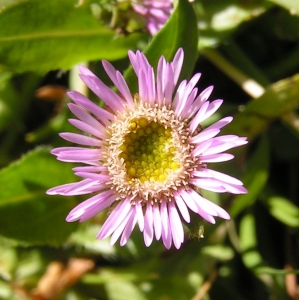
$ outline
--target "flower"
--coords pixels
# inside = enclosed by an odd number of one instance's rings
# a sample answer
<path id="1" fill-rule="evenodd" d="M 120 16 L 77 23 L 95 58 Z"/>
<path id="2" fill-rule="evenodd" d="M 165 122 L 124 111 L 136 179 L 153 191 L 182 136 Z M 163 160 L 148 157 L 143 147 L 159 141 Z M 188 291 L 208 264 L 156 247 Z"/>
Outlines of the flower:
<path id="1" fill-rule="evenodd" d="M 87 68 L 80 65 L 80 77 L 89 88 L 107 105 L 107 109 L 103 109 L 78 92 L 72 91 L 67 94 L 75 102 L 67 105 L 77 119 L 69 119 L 70 123 L 88 135 L 73 133 L 60 133 L 61 137 L 83 147 L 61 147 L 51 151 L 60 161 L 82 163 L 86 165 L 73 168 L 75 174 L 84 179 L 75 183 L 70 183 L 50 189 L 46 192 L 51 195 L 57 194 L 66 196 L 73 195 L 94 194 L 91 198 L 81 203 L 70 212 L 66 219 L 70 222 L 78 220 L 82 222 L 96 215 L 106 208 L 110 207 L 110 213 L 96 238 L 103 239 L 111 235 L 111 245 L 120 238 L 120 245 L 126 244 L 136 224 L 143 233 L 145 245 L 149 246 L 154 238 L 162 240 L 166 248 L 170 248 L 172 244 L 179 249 L 184 239 L 182 219 L 186 222 L 190 222 L 189 209 L 211 223 L 215 223 L 215 217 L 230 219 L 229 214 L 223 209 L 199 194 L 201 189 L 222 193 L 227 192 L 238 194 L 247 192 L 241 181 L 225 174 L 209 169 L 207 163 L 222 162 L 232 159 L 233 155 L 222 152 L 247 143 L 246 138 L 233 135 L 217 136 L 223 127 L 232 121 L 233 117 L 226 117 L 203 129 L 200 123 L 212 115 L 222 104 L 223 100 L 207 101 L 214 87 L 208 87 L 198 95 L 198 90 L 195 86 L 201 75 L 196 73 L 189 82 L 185 80 L 176 87 L 183 62 L 184 52 L 179 48 L 172 62 L 167 62 L 163 56 L 159 60 L 155 77 L 153 68 L 141 52 L 129 52 L 129 59 L 138 78 L 139 92 L 133 97 L 122 75 L 108 61 L 103 61 L 103 67 L 120 93 L 118 94 L 108 87 Z"/>
<path id="2" fill-rule="evenodd" d="M 145 22 L 148 30 L 153 37 L 164 25 L 169 18 L 172 11 L 172 0 L 136 0 L 132 2 L 132 6 L 135 11 L 139 14 L 145 18 Z"/>

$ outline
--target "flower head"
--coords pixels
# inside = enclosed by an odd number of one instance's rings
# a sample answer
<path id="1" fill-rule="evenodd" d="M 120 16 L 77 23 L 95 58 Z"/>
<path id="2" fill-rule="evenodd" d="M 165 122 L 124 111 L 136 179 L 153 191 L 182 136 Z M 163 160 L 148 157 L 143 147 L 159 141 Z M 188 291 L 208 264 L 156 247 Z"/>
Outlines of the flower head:
<path id="1" fill-rule="evenodd" d="M 199 124 L 213 114 L 222 104 L 223 100 L 207 101 L 214 87 L 209 87 L 199 94 L 196 86 L 201 74 L 195 74 L 190 81 L 183 80 L 176 89 L 183 61 L 184 51 L 179 48 L 172 62 L 168 63 L 163 56 L 160 58 L 155 76 L 153 68 L 141 52 L 129 52 L 130 61 L 138 78 L 139 94 L 132 95 L 122 75 L 108 61 L 103 61 L 103 67 L 120 93 L 115 93 L 89 70 L 81 65 L 80 70 L 80 77 L 91 90 L 107 105 L 108 109 L 103 109 L 76 91 L 69 92 L 69 97 L 75 102 L 68 106 L 77 119 L 69 119 L 70 123 L 87 134 L 61 133 L 61 138 L 82 146 L 56 148 L 52 152 L 60 161 L 82 163 L 86 165 L 73 168 L 76 175 L 83 178 L 81 181 L 60 186 L 48 190 L 48 194 L 71 195 L 93 194 L 93 196 L 73 209 L 66 218 L 70 222 L 78 220 L 82 223 L 110 206 L 110 212 L 97 237 L 103 239 L 111 235 L 111 244 L 115 243 L 119 237 L 121 246 L 126 244 L 136 224 L 143 233 L 145 245 L 149 247 L 154 237 L 162 240 L 166 248 L 170 248 L 173 243 L 176 248 L 180 247 L 184 239 L 182 220 L 190 222 L 189 210 L 193 211 L 209 222 L 215 224 L 215 217 L 230 218 L 225 210 L 201 196 L 198 192 L 203 189 L 221 193 L 226 192 L 238 194 L 247 192 L 241 181 L 222 173 L 209 169 L 206 164 L 231 160 L 233 155 L 222 152 L 247 143 L 246 138 L 231 135 L 217 136 L 221 129 L 232 121 L 232 117 L 226 117 L 204 129 Z"/>
<path id="2" fill-rule="evenodd" d="M 133 0 L 132 5 L 133 9 L 139 14 L 143 16 L 146 24 L 147 28 L 151 35 L 155 35 L 163 26 L 169 18 L 172 11 L 172 0 Z"/>

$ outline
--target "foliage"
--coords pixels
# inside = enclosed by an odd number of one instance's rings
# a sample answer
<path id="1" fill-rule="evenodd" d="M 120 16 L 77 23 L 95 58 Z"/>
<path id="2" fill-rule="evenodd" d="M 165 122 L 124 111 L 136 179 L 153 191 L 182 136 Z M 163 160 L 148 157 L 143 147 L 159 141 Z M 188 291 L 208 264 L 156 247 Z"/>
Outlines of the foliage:
<path id="1" fill-rule="evenodd" d="M 120 300 L 124 299 L 149 300 L 154 299 L 233 300 L 296 299 L 298 266 L 299 190 L 299 120 L 298 116 L 299 92 L 299 9 L 297 0 L 249 0 L 179 1 L 166 25 L 154 38 L 134 23 L 133 16 L 125 13 L 129 8 L 128 1 L 106 0 L 21 0 L 5 0 L 0 2 L 0 166 L 0 299 L 44 299 L 46 294 L 51 299 L 95 299 Z M 103 71 L 98 60 L 107 59 L 123 72 L 132 90 L 136 90 L 136 79 L 128 65 L 127 50 L 143 50 L 154 65 L 162 54 L 169 60 L 179 47 L 184 47 L 186 60 L 183 69 L 182 80 L 197 72 L 202 72 L 199 90 L 214 84 L 213 98 L 224 98 L 224 104 L 215 118 L 233 115 L 235 120 L 225 129 L 227 133 L 249 137 L 249 145 L 234 151 L 235 161 L 225 164 L 225 172 L 242 179 L 249 193 L 238 196 L 209 194 L 230 212 L 232 221 L 218 221 L 216 225 L 204 224 L 199 219 L 191 233 L 187 227 L 185 242 L 180 250 L 165 250 L 158 241 L 146 249 L 139 233 L 135 232 L 126 247 L 110 246 L 107 240 L 96 240 L 95 237 L 106 216 L 102 214 L 83 224 L 64 222 L 68 211 L 85 198 L 46 196 L 45 191 L 53 186 L 74 181 L 70 166 L 57 161 L 49 152 L 52 147 L 68 145 L 58 137 L 58 132 L 69 131 L 66 89 L 73 88 L 86 93 L 86 88 L 78 83 L 77 63 L 88 64 L 102 79 Z"/>

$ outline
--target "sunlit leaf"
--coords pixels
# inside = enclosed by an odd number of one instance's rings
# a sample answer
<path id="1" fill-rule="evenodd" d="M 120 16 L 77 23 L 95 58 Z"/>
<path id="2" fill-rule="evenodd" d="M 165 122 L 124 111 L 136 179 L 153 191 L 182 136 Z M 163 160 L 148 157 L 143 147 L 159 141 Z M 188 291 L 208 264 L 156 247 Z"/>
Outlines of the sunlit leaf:
<path id="1" fill-rule="evenodd" d="M 274 119 L 279 118 L 286 113 L 295 109 L 299 103 L 299 75 L 297 74 L 292 77 L 279 81 L 269 87 L 262 96 L 257 99 L 251 101 L 240 113 L 236 114 L 233 122 L 224 128 L 224 132 L 233 132 L 241 136 L 246 136 L 250 140 L 251 140 L 260 135 L 269 125 Z"/>
<path id="2" fill-rule="evenodd" d="M 270 2 L 274 3 L 283 7 L 290 11 L 292 14 L 296 14 L 299 15 L 299 2 L 296 0 L 267 0 Z"/>
<path id="3" fill-rule="evenodd" d="M 232 259 L 234 255 L 232 248 L 226 246 L 220 245 L 209 245 L 211 246 L 206 246 L 202 248 L 202 253 L 208 255 L 217 259 L 221 261 L 224 261 Z"/>
<path id="4" fill-rule="evenodd" d="M 195 2 L 199 21 L 198 24 L 200 32 L 200 37 L 198 45 L 199 51 L 207 47 L 213 47 L 229 37 L 243 22 L 255 18 L 267 10 L 271 6 L 270 3 L 265 2 L 257 2 L 255 1 L 243 3 L 239 1 L 229 0 L 216 0 L 212 1 L 199 1 Z"/>
<path id="5" fill-rule="evenodd" d="M 70 68 L 73 64 L 83 61 L 99 59 L 107 59 L 111 60 L 118 59 L 127 55 L 128 49 L 135 49 L 142 34 L 132 34 L 128 36 L 117 35 L 114 30 L 108 28 L 100 24 L 96 17 L 92 15 L 90 4 L 86 2 L 79 6 L 77 0 L 54 0 L 48 1 L 26 0 L 6 6 L 0 12 L 0 64 L 7 66 L 16 70 L 31 70 L 43 72 L 50 70 L 62 68 Z"/>
<path id="6" fill-rule="evenodd" d="M 270 197 L 267 202 L 269 206 L 271 215 L 283 223 L 289 226 L 294 227 L 299 227 L 299 208 L 287 199 L 282 197 Z"/>

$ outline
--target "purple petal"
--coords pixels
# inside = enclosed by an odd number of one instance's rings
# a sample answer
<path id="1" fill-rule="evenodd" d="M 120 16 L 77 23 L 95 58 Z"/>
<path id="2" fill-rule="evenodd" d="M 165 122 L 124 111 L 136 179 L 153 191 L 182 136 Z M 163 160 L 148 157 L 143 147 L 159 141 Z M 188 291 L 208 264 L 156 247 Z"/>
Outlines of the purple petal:
<path id="1" fill-rule="evenodd" d="M 187 102 L 193 102 L 194 98 L 195 98 L 197 89 L 194 92 L 193 88 L 197 83 L 200 77 L 200 73 L 196 73 L 191 79 L 185 87 L 186 88 L 180 89 L 180 93 L 177 94 L 174 99 L 173 103 L 173 107 L 175 107 L 176 105 L 175 114 L 178 117 L 185 108 L 187 105 L 189 109 L 190 103 Z M 191 99 L 190 97 L 191 93 L 192 95 Z"/>
<path id="2" fill-rule="evenodd" d="M 230 218 L 230 216 L 224 209 L 212 202 L 210 202 L 210 206 L 217 212 L 218 217 L 220 217 L 224 219 L 229 220 Z"/>
<path id="3" fill-rule="evenodd" d="M 177 82 L 180 74 L 184 59 L 184 52 L 182 48 L 179 48 L 174 57 L 172 64 L 174 72 L 174 84 L 176 85 Z"/>
<path id="4" fill-rule="evenodd" d="M 102 63 L 105 70 L 108 75 L 116 87 L 130 106 L 132 107 L 134 106 L 134 102 L 132 96 L 128 87 L 123 77 L 120 73 L 120 72 L 115 69 L 112 64 L 107 61 L 103 60 Z"/>
<path id="5" fill-rule="evenodd" d="M 190 197 L 189 192 L 188 194 L 185 190 L 182 189 L 178 192 L 178 196 L 182 197 L 182 198 L 187 206 L 193 211 L 197 213 L 198 211 L 198 207 L 195 201 L 194 201 L 192 197 Z"/>
<path id="6" fill-rule="evenodd" d="M 138 202 L 136 202 L 135 206 L 136 216 L 137 214 L 137 219 L 140 231 L 143 232 L 144 228 L 144 217 L 141 204 Z"/>
<path id="7" fill-rule="evenodd" d="M 106 134 L 105 134 L 94 127 L 80 120 L 74 119 L 69 119 L 68 122 L 80 130 L 84 132 L 92 135 L 101 139 L 105 139 L 106 138 Z"/>
<path id="8" fill-rule="evenodd" d="M 81 221 L 79 222 L 84 222 L 93 217 L 114 203 L 117 198 L 117 195 L 113 194 L 110 195 L 110 196 L 106 198 L 102 197 L 100 201 L 91 207 L 85 209 L 80 212 L 79 210 L 70 212 L 66 219 L 68 222 L 72 222 L 79 219 Z"/>
<path id="9" fill-rule="evenodd" d="M 220 181 L 236 185 L 238 185 L 242 186 L 243 184 L 241 181 L 235 178 L 228 175 L 214 170 L 206 169 L 200 169 L 202 170 L 197 170 L 192 172 L 192 175 L 199 177 L 214 178 L 220 180 Z"/>
<path id="10" fill-rule="evenodd" d="M 72 92 L 68 92 L 68 96 L 76 103 L 88 110 L 106 125 L 108 125 L 110 120 L 114 120 L 114 115 L 106 110 L 100 107 L 88 99 L 88 98 L 76 91 L 70 91 Z"/>
<path id="11" fill-rule="evenodd" d="M 190 109 L 187 116 L 190 118 L 195 115 L 200 108 L 207 100 L 211 94 L 213 90 L 213 86 L 211 86 L 207 88 L 199 94 L 190 107 Z"/>
<path id="12" fill-rule="evenodd" d="M 96 162 L 102 159 L 102 154 L 100 150 L 96 149 L 87 149 L 89 148 L 82 150 L 76 150 L 62 151 L 57 155 L 57 159 L 62 161 L 69 162 L 87 162 L 96 161 Z"/>
<path id="13" fill-rule="evenodd" d="M 111 176 L 106 174 L 98 174 L 86 172 L 76 172 L 75 175 L 80 177 L 92 179 L 96 181 L 103 182 L 108 182 L 111 178 Z"/>
<path id="14" fill-rule="evenodd" d="M 124 102 L 123 101 L 118 95 L 107 86 L 98 78 L 96 76 L 80 75 L 81 78 L 88 87 L 102 100 L 115 112 L 120 111 L 122 111 Z"/>
<path id="15" fill-rule="evenodd" d="M 218 181 L 211 178 L 194 178 L 189 180 L 190 183 L 200 188 L 201 189 L 209 190 L 218 193 L 223 193 L 227 191 L 225 187 Z"/>
<path id="16" fill-rule="evenodd" d="M 80 134 L 73 133 L 69 133 L 65 132 L 67 133 L 60 133 L 59 135 L 64 139 L 70 142 L 77 144 L 89 146 L 95 146 L 99 147 L 102 144 L 100 140 L 82 135 Z"/>
<path id="17" fill-rule="evenodd" d="M 209 163 L 216 162 L 221 162 L 230 160 L 234 158 L 234 155 L 226 153 L 221 153 L 219 154 L 205 155 L 201 155 L 200 158 L 200 162 L 206 162 L 204 163 L 211 162 Z"/>
<path id="18" fill-rule="evenodd" d="M 121 237 L 120 244 L 122 246 L 124 246 L 127 242 L 136 224 L 137 218 L 136 213 L 132 213 L 132 214 L 127 222 L 126 226 Z"/>
<path id="19" fill-rule="evenodd" d="M 118 82 L 118 88 L 120 92 L 129 105 L 129 106 L 133 108 L 135 106 L 134 101 L 132 97 L 132 95 L 129 89 L 125 80 L 119 71 L 117 71 L 116 74 Z"/>
<path id="20" fill-rule="evenodd" d="M 205 152 L 211 145 L 213 141 L 212 139 L 205 141 L 201 143 L 193 149 L 192 154 L 194 156 L 198 156 Z"/>
<path id="21" fill-rule="evenodd" d="M 154 234 L 153 227 L 153 214 L 152 207 L 151 203 L 147 203 L 145 215 L 145 221 L 144 230 L 143 232 L 145 245 L 148 247 L 152 243 Z"/>
<path id="22" fill-rule="evenodd" d="M 205 212 L 206 214 L 214 216 L 217 216 L 217 212 L 210 206 L 210 201 L 207 200 L 192 189 L 190 189 L 189 191 L 188 189 L 188 194 L 195 202 L 198 208 L 199 209 Z"/>
<path id="23" fill-rule="evenodd" d="M 168 204 L 169 212 L 169 218 L 171 229 L 173 241 L 176 248 L 179 249 L 181 245 L 184 240 L 184 233 L 182 224 L 176 208 L 173 202 L 171 202 Z"/>
<path id="24" fill-rule="evenodd" d="M 50 195 L 61 195 L 66 196 L 81 195 L 90 193 L 102 190 L 102 189 L 107 188 L 107 184 L 99 184 L 94 182 L 94 180 L 86 179 L 79 182 L 65 184 L 49 189 L 46 193 Z"/>
<path id="25" fill-rule="evenodd" d="M 154 223 L 153 221 L 154 227 L 154 229 L 156 240 L 159 240 L 161 237 L 162 229 L 161 218 L 159 205 L 156 202 L 153 206 L 153 217 Z"/>
<path id="26" fill-rule="evenodd" d="M 217 135 L 220 131 L 220 129 L 214 128 L 207 128 L 205 129 L 195 136 L 194 136 L 190 139 L 190 143 L 198 144 L 208 140 L 212 138 Z"/>
<path id="27" fill-rule="evenodd" d="M 115 230 L 112 235 L 110 240 L 110 244 L 111 246 L 115 244 L 115 243 L 118 239 L 124 230 L 124 229 L 128 223 L 128 222 L 133 215 L 134 218 L 134 211 L 133 207 L 131 207 L 129 212 L 128 213 L 122 221 Z"/>
<path id="28" fill-rule="evenodd" d="M 66 219 L 66 221 L 71 222 L 78 220 L 79 220 L 83 217 L 86 221 L 90 217 L 86 218 L 86 213 L 90 212 L 91 210 L 91 218 L 94 211 L 94 215 L 98 214 L 101 211 L 113 203 L 117 197 L 111 190 L 108 190 L 86 200 L 78 205 L 73 209 L 71 211 L 68 215 Z"/>
<path id="29" fill-rule="evenodd" d="M 124 220 L 131 209 L 130 199 L 126 198 L 125 200 L 120 201 L 120 203 L 115 207 L 110 215 L 103 225 L 98 235 L 97 234 L 97 238 L 103 239 L 107 237 L 112 234 L 121 223 Z"/>
<path id="30" fill-rule="evenodd" d="M 161 208 L 161 212 L 162 230 L 162 238 L 164 246 L 168 249 L 170 249 L 172 242 L 172 237 L 171 230 L 169 222 L 169 218 L 167 209 L 167 205 L 165 200 L 163 201 L 162 199 Z"/>
<path id="31" fill-rule="evenodd" d="M 75 116 L 85 123 L 89 124 L 92 127 L 98 130 L 102 133 L 105 133 L 105 128 L 99 121 L 92 117 L 89 113 L 79 106 L 75 104 L 71 103 L 69 103 L 68 106 L 69 108 Z"/>
<path id="32" fill-rule="evenodd" d="M 82 166 L 78 167 L 75 167 L 71 169 L 75 172 L 102 172 L 107 173 L 108 171 L 107 167 L 103 166 Z"/>
<path id="33" fill-rule="evenodd" d="M 179 209 L 181 214 L 186 222 L 189 223 L 190 223 L 190 217 L 187 207 L 185 203 L 182 199 L 181 197 L 177 196 L 175 196 L 175 200 L 177 205 Z"/>

